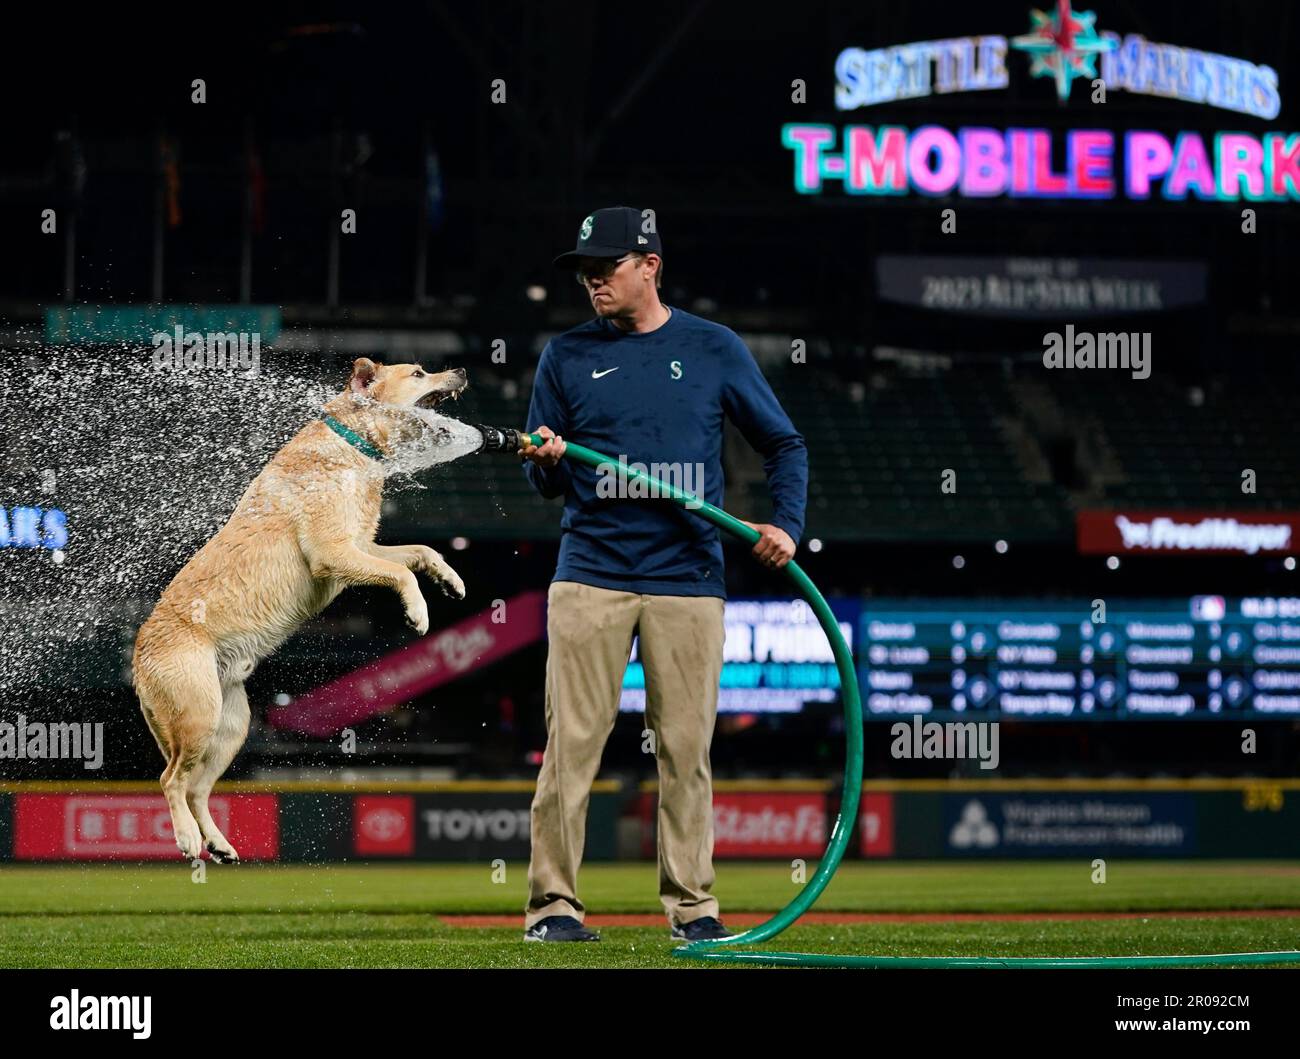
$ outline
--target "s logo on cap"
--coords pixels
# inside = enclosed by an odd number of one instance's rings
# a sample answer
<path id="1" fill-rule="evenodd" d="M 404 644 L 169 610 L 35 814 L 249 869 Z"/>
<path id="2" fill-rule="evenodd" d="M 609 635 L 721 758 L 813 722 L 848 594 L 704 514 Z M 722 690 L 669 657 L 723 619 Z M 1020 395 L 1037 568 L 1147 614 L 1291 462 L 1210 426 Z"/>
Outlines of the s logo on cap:
<path id="1" fill-rule="evenodd" d="M 593 215 L 588 215 L 581 224 L 579 236 L 580 240 L 585 241 L 591 237 L 593 225 Z"/>

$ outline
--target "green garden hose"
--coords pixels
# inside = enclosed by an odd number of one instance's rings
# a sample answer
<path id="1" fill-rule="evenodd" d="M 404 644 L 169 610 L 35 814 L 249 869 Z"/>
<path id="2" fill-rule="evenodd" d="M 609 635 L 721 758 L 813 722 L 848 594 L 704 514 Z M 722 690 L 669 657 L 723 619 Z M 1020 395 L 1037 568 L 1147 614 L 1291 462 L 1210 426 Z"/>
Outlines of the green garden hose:
<path id="1" fill-rule="evenodd" d="M 825 598 L 798 564 L 790 560 L 782 570 L 814 612 L 831 645 L 840 676 L 847 743 L 841 803 L 827 847 L 818 868 L 794 900 L 767 921 L 726 939 L 693 942 L 672 950 L 675 957 L 713 962 L 797 966 L 917 969 L 922 968 L 1128 968 L 1230 966 L 1300 963 L 1300 951 L 1176 956 L 1047 958 L 931 957 L 882 957 L 762 951 L 730 951 L 736 947 L 766 941 L 788 928 L 808 910 L 826 888 L 845 854 L 858 810 L 863 776 L 864 733 L 861 697 L 851 651 Z M 704 500 L 619 461 L 567 440 L 564 456 L 597 470 L 606 469 L 647 487 L 650 495 L 668 497 L 748 545 L 756 544 L 761 535 L 740 520 Z M 496 444 L 488 435 L 489 428 L 482 428 L 488 449 L 513 448 L 516 436 L 539 447 L 547 440 L 539 435 L 499 431 Z"/>

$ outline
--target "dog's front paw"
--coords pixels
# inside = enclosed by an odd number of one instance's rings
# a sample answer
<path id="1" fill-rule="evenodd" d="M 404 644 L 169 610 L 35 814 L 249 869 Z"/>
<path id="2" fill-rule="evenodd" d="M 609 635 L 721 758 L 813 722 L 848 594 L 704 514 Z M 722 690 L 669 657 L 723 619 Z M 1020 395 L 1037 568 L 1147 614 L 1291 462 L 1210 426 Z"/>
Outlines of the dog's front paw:
<path id="1" fill-rule="evenodd" d="M 458 574 L 448 566 L 444 566 L 440 582 L 441 589 L 447 596 L 457 599 L 464 599 L 466 594 L 464 582 Z"/>
<path id="2" fill-rule="evenodd" d="M 427 605 L 422 596 L 417 595 L 414 599 L 408 602 L 406 610 L 406 623 L 420 636 L 427 634 L 429 627 L 429 617 Z"/>
<path id="3" fill-rule="evenodd" d="M 440 554 L 426 546 L 420 546 L 421 550 L 423 571 L 438 583 L 441 590 L 447 596 L 458 599 L 465 599 L 465 586 L 459 575 L 446 562 Z"/>

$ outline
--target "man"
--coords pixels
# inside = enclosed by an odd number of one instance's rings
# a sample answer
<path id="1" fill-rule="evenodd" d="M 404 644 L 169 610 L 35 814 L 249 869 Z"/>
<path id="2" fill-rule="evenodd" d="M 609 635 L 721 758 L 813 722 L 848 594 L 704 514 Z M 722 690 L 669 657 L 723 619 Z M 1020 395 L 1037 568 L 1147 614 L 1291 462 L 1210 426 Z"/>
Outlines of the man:
<path id="1" fill-rule="evenodd" d="M 597 317 L 549 341 L 538 363 L 527 425 L 546 440 L 540 447 L 524 443 L 525 474 L 544 497 L 565 496 L 558 564 L 548 595 L 548 655 L 545 701 L 548 741 L 531 810 L 532 847 L 524 939 L 539 941 L 599 941 L 582 923 L 586 911 L 576 892 L 590 790 L 613 725 L 634 635 L 645 671 L 647 728 L 653 733 L 659 776 L 659 893 L 674 937 L 691 941 L 729 936 L 712 895 L 713 811 L 709 749 L 715 723 L 724 634 L 725 577 L 718 529 L 668 498 L 628 497 L 613 467 L 598 471 L 562 460 L 566 435 L 614 458 L 675 468 L 689 490 L 720 506 L 723 498 L 721 451 L 724 414 L 762 455 L 773 499 L 773 524 L 755 525 L 761 536 L 752 554 L 775 570 L 790 561 L 803 528 L 807 480 L 806 448 L 741 339 L 731 330 L 661 303 L 662 243 L 649 211 L 614 206 L 584 218 L 575 250 L 555 259 L 560 268 L 576 270 Z"/>

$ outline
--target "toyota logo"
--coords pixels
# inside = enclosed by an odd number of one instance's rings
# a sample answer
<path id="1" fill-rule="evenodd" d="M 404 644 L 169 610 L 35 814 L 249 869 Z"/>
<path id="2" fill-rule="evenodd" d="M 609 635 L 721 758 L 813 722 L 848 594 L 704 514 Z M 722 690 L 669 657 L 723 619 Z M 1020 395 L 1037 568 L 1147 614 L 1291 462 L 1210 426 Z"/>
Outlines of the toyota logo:
<path id="1" fill-rule="evenodd" d="M 394 840 L 406 832 L 406 816 L 397 810 L 385 808 L 377 808 L 368 812 L 361 821 L 361 830 L 366 837 L 376 841 L 385 842 Z"/>

